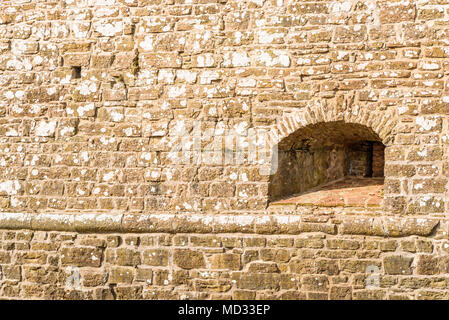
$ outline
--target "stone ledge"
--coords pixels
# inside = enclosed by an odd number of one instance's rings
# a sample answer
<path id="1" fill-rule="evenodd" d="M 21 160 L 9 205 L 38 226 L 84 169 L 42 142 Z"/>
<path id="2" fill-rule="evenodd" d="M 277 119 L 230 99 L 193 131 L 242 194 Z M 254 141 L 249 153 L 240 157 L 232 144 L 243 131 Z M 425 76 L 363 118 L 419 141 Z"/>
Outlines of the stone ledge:
<path id="1" fill-rule="evenodd" d="M 386 237 L 402 237 L 414 235 L 423 236 L 430 236 L 441 221 L 439 219 L 425 218 L 381 217 L 370 218 L 366 217 L 345 217 L 337 219 L 340 223 L 332 223 L 327 219 L 319 220 L 311 220 L 309 216 L 279 215 L 240 215 L 172 214 L 103 213 L 0 213 L 0 229 L 26 229 L 44 231 L 61 231 L 85 233 L 233 233 L 260 234 L 294 234 L 318 232 L 327 234 L 364 235 Z"/>
<path id="2" fill-rule="evenodd" d="M 374 218 L 359 218 L 347 219 L 342 222 L 341 234 L 377 236 L 388 237 L 404 237 L 414 235 L 423 236 L 427 236 L 431 235 L 440 222 L 438 219 L 422 218 L 403 218 L 381 217 Z"/>

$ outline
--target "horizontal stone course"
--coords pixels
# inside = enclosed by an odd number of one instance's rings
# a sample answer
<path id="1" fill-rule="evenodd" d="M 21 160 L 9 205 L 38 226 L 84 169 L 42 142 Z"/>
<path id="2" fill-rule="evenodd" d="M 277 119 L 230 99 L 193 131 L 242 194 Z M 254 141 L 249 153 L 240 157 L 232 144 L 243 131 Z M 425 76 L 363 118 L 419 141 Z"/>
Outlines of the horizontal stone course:
<path id="1" fill-rule="evenodd" d="M 330 223 L 325 219 L 319 222 L 316 217 L 288 214 L 243 215 L 219 214 L 214 215 L 196 214 L 149 214 L 85 213 L 43 213 L 39 214 L 27 213 L 2 213 L 0 217 L 0 229 L 26 229 L 48 231 L 68 231 L 84 233 L 130 232 L 139 233 L 235 233 L 262 234 L 296 234 L 316 232 L 327 234 L 337 234 L 339 229 L 342 234 L 355 235 L 365 235 L 387 237 L 403 237 L 412 235 L 429 236 L 439 224 L 440 220 L 433 218 L 425 218 L 377 217 L 373 218 L 356 216 L 341 217 Z"/>

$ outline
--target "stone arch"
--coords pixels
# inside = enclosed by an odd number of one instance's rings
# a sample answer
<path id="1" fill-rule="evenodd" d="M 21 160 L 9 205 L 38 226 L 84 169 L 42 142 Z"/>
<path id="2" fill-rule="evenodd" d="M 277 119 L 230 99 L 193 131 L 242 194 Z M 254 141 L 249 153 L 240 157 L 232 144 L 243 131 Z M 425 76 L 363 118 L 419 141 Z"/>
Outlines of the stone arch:
<path id="1" fill-rule="evenodd" d="M 330 104 L 323 101 L 316 101 L 297 111 L 285 115 L 281 119 L 275 126 L 270 129 L 269 136 L 269 146 L 273 147 L 291 134 L 298 130 L 307 126 L 322 122 L 333 122 L 342 121 L 345 123 L 351 123 L 363 125 L 369 128 L 379 136 L 383 144 L 388 147 L 392 144 L 395 137 L 398 114 L 393 108 L 385 111 L 379 111 L 367 110 L 356 105 L 352 105 L 347 99 L 340 102 L 343 103 L 339 106 L 338 102 Z"/>
<path id="2" fill-rule="evenodd" d="M 342 133 L 346 128 L 350 131 L 356 132 L 354 141 L 364 141 L 374 143 L 387 147 L 393 144 L 396 131 L 397 115 L 393 109 L 382 111 L 373 111 L 360 108 L 356 105 L 352 104 L 350 99 L 340 99 L 339 103 L 330 104 L 325 102 L 317 101 L 311 103 L 306 107 L 283 117 L 276 126 L 274 126 L 270 132 L 270 147 L 272 151 L 270 178 L 268 182 L 268 200 L 271 201 L 282 196 L 289 196 L 289 194 L 282 194 L 281 190 L 273 191 L 273 178 L 280 165 L 285 172 L 285 166 L 289 165 L 292 161 L 286 161 L 281 150 L 289 143 L 293 145 L 305 132 L 311 132 L 310 128 L 314 128 L 315 132 L 325 132 L 320 130 L 339 128 Z M 314 160 L 309 160 L 301 162 L 303 166 L 310 165 L 314 165 Z M 328 182 L 330 181 L 321 177 L 313 180 Z M 291 171 L 292 175 L 297 174 L 301 169 Z M 350 140 L 349 134 L 344 133 L 344 138 Z M 326 164 L 331 162 L 330 158 L 325 160 Z M 277 176 L 277 181 L 282 180 L 282 177 Z M 283 189 L 296 190 L 295 187 Z M 283 172 L 284 177 L 290 175 Z M 313 188 L 319 184 L 312 184 Z M 299 189 L 296 193 L 304 191 Z M 329 175 L 328 179 L 333 176 Z"/>

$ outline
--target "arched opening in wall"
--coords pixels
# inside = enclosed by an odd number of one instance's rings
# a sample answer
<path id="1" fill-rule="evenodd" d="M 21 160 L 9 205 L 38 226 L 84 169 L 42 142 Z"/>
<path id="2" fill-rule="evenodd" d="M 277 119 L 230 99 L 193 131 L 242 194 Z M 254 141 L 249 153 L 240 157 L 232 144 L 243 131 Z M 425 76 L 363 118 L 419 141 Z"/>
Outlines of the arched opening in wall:
<path id="1" fill-rule="evenodd" d="M 383 198 L 384 170 L 384 151 L 385 147 L 379 137 L 372 129 L 360 124 L 339 121 L 313 124 L 299 129 L 278 143 L 277 171 L 270 176 L 268 191 L 270 204 L 286 204 L 328 206 L 380 206 Z"/>

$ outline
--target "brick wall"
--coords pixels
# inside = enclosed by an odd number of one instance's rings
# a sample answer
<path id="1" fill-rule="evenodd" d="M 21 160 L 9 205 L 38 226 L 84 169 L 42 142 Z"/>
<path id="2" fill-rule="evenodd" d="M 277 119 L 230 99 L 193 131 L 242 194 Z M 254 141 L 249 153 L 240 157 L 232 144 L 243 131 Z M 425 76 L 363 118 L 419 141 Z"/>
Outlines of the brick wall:
<path id="1" fill-rule="evenodd" d="M 5 0 L 0 3 L 0 227 L 2 234 L 0 297 L 104 298 L 196 296 L 200 298 L 224 297 L 335 298 L 446 298 L 445 218 L 449 210 L 448 119 L 448 5 L 443 1 L 374 1 L 206 0 Z M 373 176 L 380 176 L 384 167 L 385 184 L 383 206 L 371 209 L 332 207 L 270 208 L 271 195 L 282 195 L 341 175 L 338 147 L 343 136 L 349 142 L 376 141 L 386 146 L 373 145 Z M 365 287 L 358 277 L 367 276 L 360 266 L 373 260 L 383 279 L 377 288 Z M 175 259 L 183 236 L 188 238 L 189 261 L 204 261 L 188 269 Z M 140 257 L 131 264 L 111 257 L 120 254 L 107 237 L 120 237 L 125 254 Z M 80 269 L 81 288 L 74 291 L 68 287 L 66 270 Z M 152 266 L 144 256 L 146 248 L 160 251 L 162 266 Z M 306 137 L 322 150 L 313 157 L 300 146 Z M 222 243 L 230 233 L 237 240 L 242 232 L 247 240 L 229 247 Z M 262 250 L 279 251 L 279 258 L 265 256 Z M 255 257 L 252 262 L 243 258 L 253 250 Z M 215 238 L 220 247 L 210 247 L 208 241 Z M 296 283 L 284 284 L 293 272 Z M 336 248 L 332 241 L 342 241 L 343 248 Z M 318 158 L 315 172 L 308 166 Z M 99 260 L 84 262 L 89 254 Z M 353 225 L 344 223 L 347 216 L 353 219 Z M 79 260 L 67 261 L 67 253 Z M 321 287 L 311 282 L 322 278 Z M 293 177 L 287 163 L 295 166 Z M 157 237 L 151 244 L 143 238 Z M 385 164 L 378 161 L 384 151 Z"/>

